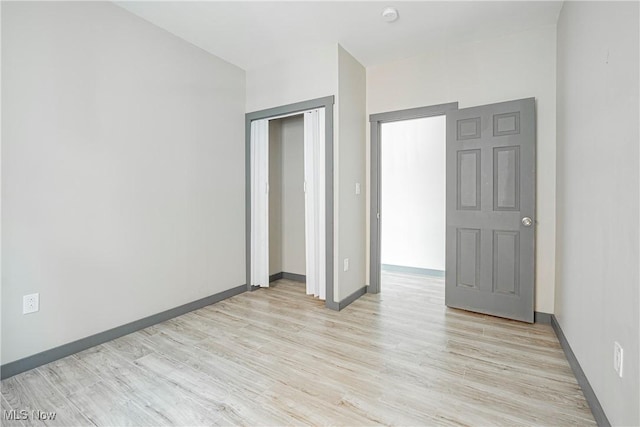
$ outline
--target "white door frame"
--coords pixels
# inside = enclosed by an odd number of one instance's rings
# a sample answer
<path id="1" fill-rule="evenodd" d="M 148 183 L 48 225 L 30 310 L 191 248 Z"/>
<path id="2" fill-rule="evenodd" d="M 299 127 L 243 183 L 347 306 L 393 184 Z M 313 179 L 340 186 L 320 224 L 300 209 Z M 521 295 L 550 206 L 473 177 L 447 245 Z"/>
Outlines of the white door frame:
<path id="1" fill-rule="evenodd" d="M 319 108 L 325 108 L 325 236 L 326 266 L 326 294 L 325 307 L 338 311 L 339 306 L 334 300 L 334 285 L 333 281 L 334 273 L 334 229 L 333 225 L 334 209 L 333 179 L 334 175 L 333 160 L 333 114 L 334 96 L 329 96 L 249 113 L 245 115 L 245 182 L 246 206 L 245 218 L 246 226 L 246 282 L 249 292 L 260 288 L 251 286 L 251 156 L 251 122 L 255 120 L 276 118 Z"/>
<path id="2" fill-rule="evenodd" d="M 370 198 L 370 270 L 369 285 L 367 289 L 367 293 L 379 293 L 381 278 L 381 220 L 382 216 L 381 207 L 381 127 L 383 123 L 444 115 L 450 110 L 458 110 L 458 102 L 430 106 L 375 114 L 370 115 L 371 137 Z"/>

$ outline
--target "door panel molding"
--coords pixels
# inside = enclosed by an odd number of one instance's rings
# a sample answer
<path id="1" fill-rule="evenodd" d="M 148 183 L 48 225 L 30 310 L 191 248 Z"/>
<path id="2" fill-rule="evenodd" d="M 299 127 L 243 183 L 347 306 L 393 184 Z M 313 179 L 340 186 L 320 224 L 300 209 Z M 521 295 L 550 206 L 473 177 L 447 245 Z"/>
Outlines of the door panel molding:
<path id="1" fill-rule="evenodd" d="M 457 184 L 456 205 L 458 210 L 481 210 L 481 198 L 482 194 L 481 183 L 481 149 L 473 149 L 471 150 L 461 150 L 457 151 L 457 173 L 456 180 Z"/>
<path id="2" fill-rule="evenodd" d="M 481 134 L 481 117 L 474 117 L 476 118 L 470 118 L 456 121 L 457 136 L 455 140 L 460 141 L 471 139 L 475 139 L 480 138 Z"/>
<path id="3" fill-rule="evenodd" d="M 493 136 L 516 135 L 520 133 L 520 111 L 515 112 L 499 114 L 493 115 Z"/>
<path id="4" fill-rule="evenodd" d="M 494 211 L 520 211 L 520 181 L 520 146 L 508 146 L 506 147 L 493 147 L 493 206 Z M 510 152 L 514 155 L 509 157 Z M 513 169 L 513 173 L 508 172 Z"/>
<path id="5" fill-rule="evenodd" d="M 478 289 L 480 281 L 481 251 L 481 229 L 459 228 L 456 231 L 456 266 L 457 270 L 456 275 L 456 286 Z"/>
<path id="6" fill-rule="evenodd" d="M 520 254 L 520 235 L 519 231 L 499 230 L 493 230 L 493 272 L 492 270 L 493 283 L 492 292 L 519 296 L 519 288 L 520 276 L 519 272 Z M 510 242 L 505 240 L 511 238 Z"/>

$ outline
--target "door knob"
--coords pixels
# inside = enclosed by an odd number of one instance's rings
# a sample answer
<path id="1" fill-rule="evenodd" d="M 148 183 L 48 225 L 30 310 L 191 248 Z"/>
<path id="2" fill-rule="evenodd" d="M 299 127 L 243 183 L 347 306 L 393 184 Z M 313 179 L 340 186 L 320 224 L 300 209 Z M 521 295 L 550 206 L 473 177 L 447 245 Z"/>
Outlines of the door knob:
<path id="1" fill-rule="evenodd" d="M 528 227 L 532 225 L 532 219 L 529 217 L 526 217 L 522 218 L 522 224 L 526 227 Z"/>

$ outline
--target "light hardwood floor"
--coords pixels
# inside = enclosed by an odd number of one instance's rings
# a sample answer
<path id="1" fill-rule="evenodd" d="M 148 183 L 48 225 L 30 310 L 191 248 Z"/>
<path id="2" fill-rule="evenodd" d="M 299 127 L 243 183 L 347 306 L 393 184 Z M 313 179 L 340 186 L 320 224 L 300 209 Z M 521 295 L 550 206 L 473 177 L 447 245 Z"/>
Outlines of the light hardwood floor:
<path id="1" fill-rule="evenodd" d="M 246 293 L 96 347 L 2 381 L 2 409 L 57 411 L 55 422 L 3 422 L 2 425 L 326 425 L 595 425 L 592 416 L 550 325 L 531 325 L 445 308 L 443 279 L 395 273 L 383 273 L 382 294 L 366 295 L 339 313 L 326 309 L 322 303 L 304 294 L 304 285 L 282 279 L 272 288 Z"/>

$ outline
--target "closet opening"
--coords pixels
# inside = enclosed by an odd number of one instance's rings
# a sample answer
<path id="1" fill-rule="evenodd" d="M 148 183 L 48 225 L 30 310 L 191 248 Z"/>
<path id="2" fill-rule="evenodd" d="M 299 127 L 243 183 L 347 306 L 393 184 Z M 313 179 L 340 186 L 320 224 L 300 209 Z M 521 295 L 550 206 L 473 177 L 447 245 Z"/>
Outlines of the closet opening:
<path id="1" fill-rule="evenodd" d="M 276 119 L 269 120 L 269 263 L 269 283 L 284 279 L 306 283 L 305 213 L 304 138 L 304 118 L 302 114 Z"/>
<path id="2" fill-rule="evenodd" d="M 328 308 L 339 309 L 333 298 L 333 109 L 334 97 L 333 96 L 246 114 L 246 182 L 247 288 L 251 290 L 268 287 L 270 283 L 281 278 L 304 282 L 307 294 L 324 301 Z"/>

